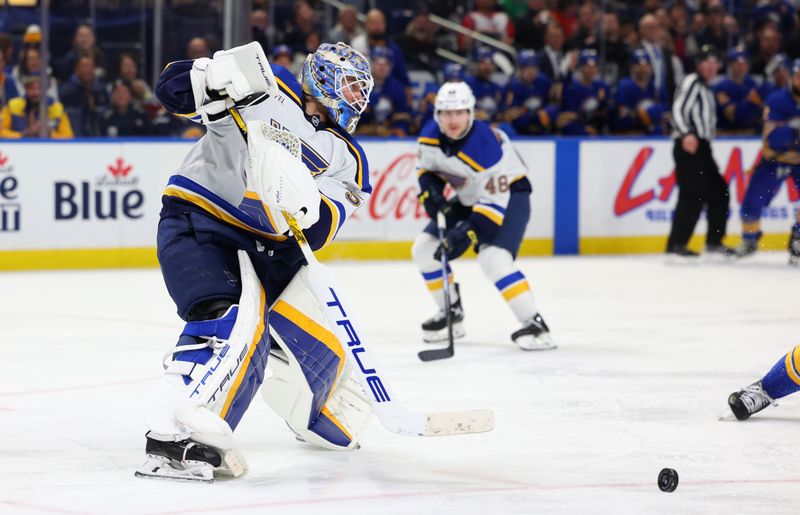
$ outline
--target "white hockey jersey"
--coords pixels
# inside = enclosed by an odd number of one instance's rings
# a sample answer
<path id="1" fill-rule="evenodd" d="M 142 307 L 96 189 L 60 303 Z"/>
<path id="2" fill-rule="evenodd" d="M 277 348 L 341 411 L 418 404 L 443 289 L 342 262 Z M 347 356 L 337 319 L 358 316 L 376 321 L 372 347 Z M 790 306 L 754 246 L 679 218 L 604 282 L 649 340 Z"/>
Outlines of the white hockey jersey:
<path id="1" fill-rule="evenodd" d="M 461 204 L 472 207 L 473 213 L 483 216 L 497 226 L 502 225 L 511 191 L 515 189 L 531 190 L 527 178 L 527 167 L 513 147 L 508 137 L 503 131 L 491 128 L 489 124 L 476 120 L 467 136 L 456 142 L 445 142 L 437 124 L 432 120 L 423 128 L 418 139 L 418 174 L 421 186 L 426 182 L 425 174 L 432 174 L 451 185 Z"/>
<path id="2" fill-rule="evenodd" d="M 303 232 L 314 250 L 330 243 L 347 218 L 371 195 L 367 158 L 356 140 L 336 124 L 326 125 L 316 116 L 308 116 L 304 111 L 302 87 L 285 67 L 271 64 L 280 92 L 256 104 L 239 110 L 244 120 L 265 120 L 275 127 L 290 131 L 301 139 L 302 160 L 313 176 L 321 194 L 320 220 Z M 208 214 L 235 226 L 274 240 L 283 240 L 286 227 L 279 212 L 264 205 L 255 192 L 247 191 L 245 165 L 247 154 L 246 144 L 232 118 L 226 116 L 220 120 L 207 124 L 207 134 L 194 145 L 164 191 L 165 196 L 174 197 L 197 206 Z M 164 70 L 156 88 L 156 95 L 165 107 L 172 112 L 200 123 L 200 116 L 196 114 L 192 83 L 204 80 L 197 72 L 191 73 L 192 61 L 179 61 L 170 65 Z"/>

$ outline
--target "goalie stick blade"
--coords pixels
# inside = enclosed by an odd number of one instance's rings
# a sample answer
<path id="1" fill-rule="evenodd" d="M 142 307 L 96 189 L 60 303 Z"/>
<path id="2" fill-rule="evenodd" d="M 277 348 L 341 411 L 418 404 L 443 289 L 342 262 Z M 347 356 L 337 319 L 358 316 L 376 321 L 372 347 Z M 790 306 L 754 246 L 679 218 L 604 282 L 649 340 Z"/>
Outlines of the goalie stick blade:
<path id="1" fill-rule="evenodd" d="M 454 348 L 451 346 L 440 349 L 433 349 L 421 351 L 418 354 L 419 359 L 424 362 L 445 359 L 450 358 L 454 356 Z"/>
<path id="2" fill-rule="evenodd" d="M 492 431 L 494 428 L 494 411 L 487 409 L 454 412 L 432 413 L 427 414 L 427 421 L 426 425 L 425 436 L 447 436 L 479 433 Z"/>

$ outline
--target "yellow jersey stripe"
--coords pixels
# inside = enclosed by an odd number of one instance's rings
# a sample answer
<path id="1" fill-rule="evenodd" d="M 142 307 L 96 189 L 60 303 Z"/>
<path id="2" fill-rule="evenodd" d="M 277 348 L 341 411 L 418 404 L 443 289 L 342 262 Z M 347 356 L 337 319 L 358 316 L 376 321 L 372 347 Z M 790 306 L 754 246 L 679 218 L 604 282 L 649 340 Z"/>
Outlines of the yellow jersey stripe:
<path id="1" fill-rule="evenodd" d="M 357 149 L 346 139 L 340 135 L 333 129 L 325 129 L 334 135 L 338 138 L 345 142 L 350 148 L 357 161 L 357 167 L 356 182 L 360 189 L 363 189 L 363 168 L 362 163 L 361 156 Z"/>
<path id="2" fill-rule="evenodd" d="M 286 236 L 274 234 L 259 230 L 242 222 L 211 202 L 199 196 L 174 186 L 169 186 L 163 191 L 163 195 L 176 197 L 187 201 L 200 207 L 213 216 L 224 221 L 229 224 L 275 241 L 284 241 L 288 238 Z"/>
<path id="3" fill-rule="evenodd" d="M 527 280 L 525 280 L 509 288 L 502 292 L 502 294 L 506 301 L 510 301 L 517 296 L 527 291 L 530 289 Z"/>
<path id="4" fill-rule="evenodd" d="M 476 171 L 480 172 L 486 169 L 480 165 L 462 151 L 457 152 L 457 157 L 467 164 Z"/>
<path id="5" fill-rule="evenodd" d="M 436 138 L 424 137 L 419 137 L 418 140 L 419 143 L 424 144 L 430 145 L 434 145 L 438 146 L 440 142 L 440 140 Z"/>
<path id="6" fill-rule="evenodd" d="M 486 217 L 497 225 L 499 226 L 502 225 L 504 218 L 503 216 L 494 210 L 486 206 L 480 205 L 475 205 L 473 208 L 473 212 L 480 214 Z"/>
<path id="7" fill-rule="evenodd" d="M 279 78 L 275 75 L 275 79 L 281 91 L 291 97 L 298 105 L 302 106 L 302 103 L 299 97 Z"/>
<path id="8" fill-rule="evenodd" d="M 339 226 L 339 221 L 340 215 L 338 209 L 333 202 L 324 195 L 320 195 L 321 198 L 331 211 L 331 225 L 329 233 L 324 243 L 321 248 L 323 248 L 333 241 L 334 237 Z"/>
<path id="9" fill-rule="evenodd" d="M 244 377 L 250 365 L 251 359 L 258 344 L 264 332 L 265 294 L 264 288 L 260 286 L 259 319 L 254 337 L 251 343 L 243 364 L 227 396 L 224 404 L 220 413 L 221 418 L 225 418 L 240 387 Z"/>

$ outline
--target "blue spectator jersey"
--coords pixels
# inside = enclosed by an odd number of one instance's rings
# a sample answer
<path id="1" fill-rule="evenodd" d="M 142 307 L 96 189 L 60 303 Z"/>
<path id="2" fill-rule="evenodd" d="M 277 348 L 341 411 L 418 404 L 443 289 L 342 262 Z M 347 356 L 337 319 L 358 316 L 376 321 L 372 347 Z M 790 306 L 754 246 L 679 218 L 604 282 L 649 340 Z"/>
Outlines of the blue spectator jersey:
<path id="1" fill-rule="evenodd" d="M 552 81 L 546 76 L 538 73 L 533 83 L 527 84 L 518 78 L 513 79 L 505 88 L 503 95 L 503 103 L 506 121 L 511 124 L 516 131 L 521 134 L 539 134 L 551 132 L 558 111 L 558 107 L 549 104 Z"/>
<path id="2" fill-rule="evenodd" d="M 614 115 L 612 119 L 615 131 L 625 133 L 661 135 L 666 133 L 665 113 L 669 112 L 663 88 L 660 95 L 656 95 L 654 79 L 650 80 L 644 89 L 631 78 L 624 78 L 619 82 L 615 98 L 616 105 Z"/>
<path id="3" fill-rule="evenodd" d="M 587 85 L 578 80 L 571 80 L 564 88 L 561 110 L 556 125 L 564 135 L 592 135 L 601 133 L 604 127 L 605 117 L 608 102 L 609 92 L 608 86 L 602 80 L 594 80 L 591 84 Z"/>
<path id="4" fill-rule="evenodd" d="M 713 89 L 717 106 L 718 129 L 723 133 L 748 134 L 755 134 L 761 124 L 762 101 L 757 92 L 757 84 L 748 74 L 740 84 L 729 78 L 722 79 Z"/>

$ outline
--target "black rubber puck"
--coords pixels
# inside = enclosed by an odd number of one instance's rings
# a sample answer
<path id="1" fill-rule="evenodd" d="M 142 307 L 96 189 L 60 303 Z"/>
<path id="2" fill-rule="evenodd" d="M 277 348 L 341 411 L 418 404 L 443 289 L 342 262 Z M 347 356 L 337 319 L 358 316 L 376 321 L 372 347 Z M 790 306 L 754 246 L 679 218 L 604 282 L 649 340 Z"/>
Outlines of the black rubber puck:
<path id="1" fill-rule="evenodd" d="M 678 473 L 674 469 L 668 468 L 664 468 L 659 472 L 657 484 L 660 490 L 666 492 L 671 492 L 675 491 L 678 485 L 679 479 Z"/>

